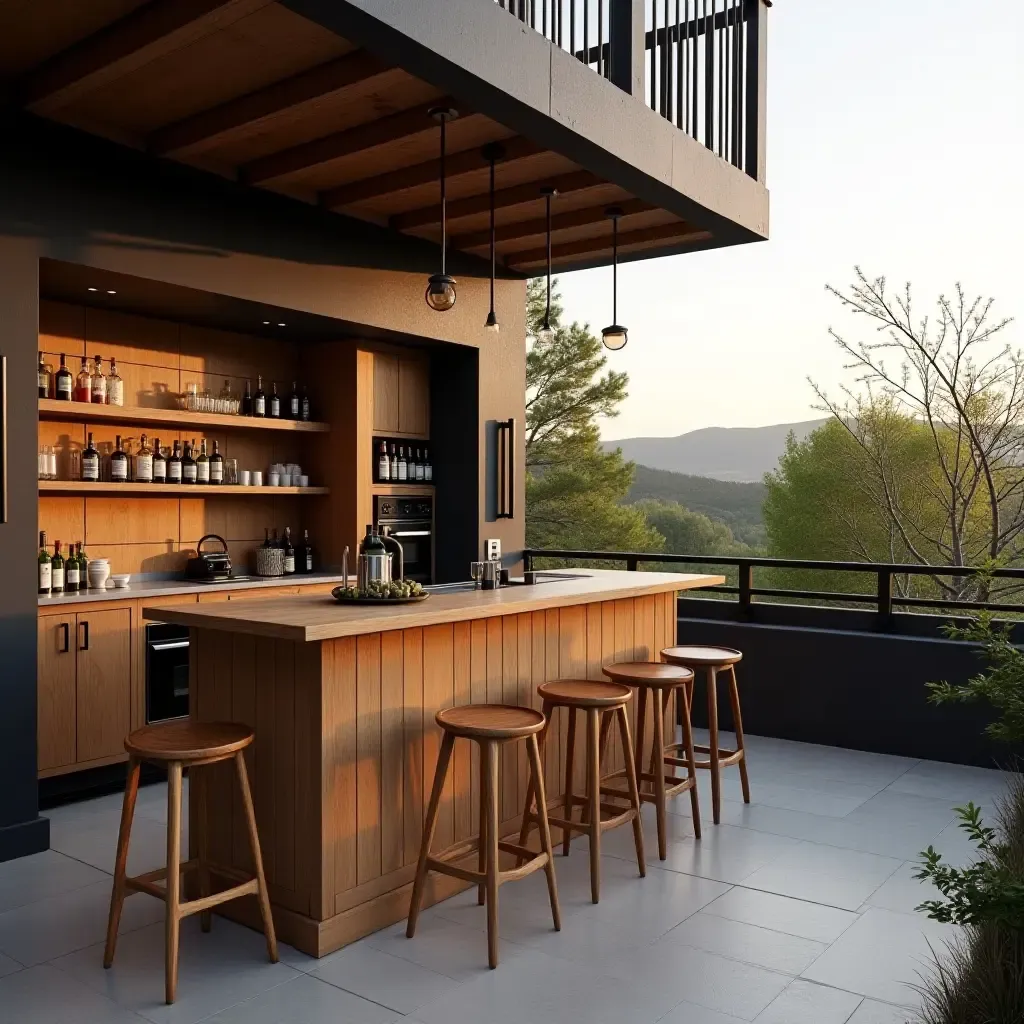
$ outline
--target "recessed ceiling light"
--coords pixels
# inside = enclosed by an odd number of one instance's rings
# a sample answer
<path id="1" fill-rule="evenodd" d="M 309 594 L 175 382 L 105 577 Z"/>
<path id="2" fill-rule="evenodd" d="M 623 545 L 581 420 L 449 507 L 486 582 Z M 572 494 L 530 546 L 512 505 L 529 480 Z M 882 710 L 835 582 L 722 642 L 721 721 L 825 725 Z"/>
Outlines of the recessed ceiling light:
<path id="1" fill-rule="evenodd" d="M 117 294 L 116 290 L 108 289 L 106 293 L 109 295 L 113 295 Z"/>
<path id="2" fill-rule="evenodd" d="M 270 325 L 271 322 L 268 320 L 264 320 L 263 323 L 265 325 Z"/>
<path id="3" fill-rule="evenodd" d="M 280 327 L 284 327 L 287 325 L 284 323 L 278 323 L 277 326 Z"/>
<path id="4" fill-rule="evenodd" d="M 98 288 L 94 287 L 88 287 L 88 291 L 92 293 L 98 292 Z"/>

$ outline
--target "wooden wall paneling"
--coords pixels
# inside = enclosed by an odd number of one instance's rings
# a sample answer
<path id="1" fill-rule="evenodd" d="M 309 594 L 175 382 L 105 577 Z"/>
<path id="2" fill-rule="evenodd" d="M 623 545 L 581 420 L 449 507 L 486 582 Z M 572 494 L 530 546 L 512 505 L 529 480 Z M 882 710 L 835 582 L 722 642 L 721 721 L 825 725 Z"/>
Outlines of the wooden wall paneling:
<path id="1" fill-rule="evenodd" d="M 193 774 L 198 775 L 208 787 L 206 832 L 209 855 L 214 862 L 232 863 L 235 822 L 242 817 L 243 812 L 233 764 L 229 761 L 198 768 Z M 202 684 L 205 690 L 202 712 L 205 721 L 230 721 L 234 706 L 233 647 L 224 636 L 203 631 L 200 635 L 200 655 L 205 673 Z M 210 810 L 217 807 L 230 807 L 230 815 L 217 815 Z M 268 837 L 261 846 L 271 845 L 274 832 L 272 827 L 264 833 Z M 243 688 L 252 684 L 246 678 L 237 680 Z M 257 744 L 265 738 L 257 727 Z M 274 767 L 268 764 L 266 775 L 273 775 Z M 269 733 L 269 729 L 265 726 L 262 732 Z M 276 729 L 272 739 L 277 740 Z"/>
<path id="2" fill-rule="evenodd" d="M 373 353 L 373 406 L 372 421 L 374 431 L 383 434 L 394 434 L 400 430 L 400 375 L 398 358 L 387 353 Z"/>
<path id="3" fill-rule="evenodd" d="M 254 802 L 258 828 L 261 836 L 267 837 L 261 845 L 261 852 L 268 884 L 276 887 L 277 873 L 277 846 L 270 839 L 276 828 L 276 807 L 275 766 L 277 758 L 276 697 L 276 660 L 274 654 L 274 640 L 257 636 L 255 650 L 256 665 L 255 678 L 256 710 L 256 747 L 255 762 L 256 774 L 252 782 L 255 789 Z"/>
<path id="4" fill-rule="evenodd" d="M 487 620 L 478 619 L 470 622 L 470 695 L 472 704 L 488 703 L 487 677 Z M 471 760 L 471 834 L 479 836 L 480 830 L 479 804 L 480 794 L 480 762 L 478 752 L 473 750 Z"/>
<path id="5" fill-rule="evenodd" d="M 382 757 L 380 721 L 381 705 L 381 633 L 357 637 L 356 720 L 357 724 L 357 880 L 360 885 L 381 875 L 381 761 Z"/>
<path id="6" fill-rule="evenodd" d="M 54 449 L 57 462 L 58 479 L 73 479 L 72 453 L 84 449 L 86 442 L 86 425 L 81 423 L 41 420 L 38 424 L 38 441 L 40 445 L 51 445 Z M 45 523 L 40 512 L 40 529 L 50 529 Z"/>
<path id="7" fill-rule="evenodd" d="M 73 614 L 45 615 L 38 619 L 37 658 L 37 752 L 38 769 L 44 770 L 73 764 L 76 760 L 76 618 Z M 69 650 L 63 651 L 66 636 Z"/>
<path id="8" fill-rule="evenodd" d="M 85 354 L 85 307 L 52 300 L 41 299 L 39 303 L 39 349 L 48 355 L 63 352 L 69 357 L 80 357 Z M 53 362 L 54 372 L 58 368 L 58 364 Z"/>
<path id="9" fill-rule="evenodd" d="M 417 628 L 403 631 L 403 719 L 405 760 L 403 801 L 404 811 L 403 865 L 411 866 L 417 863 L 423 824 L 425 786 L 429 787 L 429 777 L 423 775 L 427 763 L 423 737 L 428 727 L 424 710 L 423 667 L 423 629 Z"/>
<path id="10" fill-rule="evenodd" d="M 518 648 L 517 656 L 518 704 L 523 707 L 532 708 L 535 704 L 535 691 L 532 685 L 533 663 L 532 633 L 533 613 L 523 613 L 517 616 L 517 626 Z M 518 788 L 516 802 L 517 813 L 521 813 L 525 810 L 526 795 L 529 779 L 529 758 L 525 748 L 520 745 Z"/>
<path id="11" fill-rule="evenodd" d="M 229 720 L 244 724 L 256 731 L 258 726 L 256 688 L 256 637 L 241 634 L 230 634 L 223 639 L 230 644 L 232 651 L 232 672 L 231 703 Z M 231 864 L 244 871 L 252 872 L 253 865 L 244 814 L 232 814 L 232 853 Z M 247 771 L 251 780 L 257 779 L 257 762 L 260 737 L 257 732 L 257 742 L 249 746 L 244 753 Z"/>
<path id="12" fill-rule="evenodd" d="M 656 601 L 654 595 L 634 598 L 634 652 L 636 660 L 643 661 L 658 660 L 659 650 L 657 645 L 655 611 Z M 664 731 L 666 736 L 673 735 L 667 724 Z M 668 722 L 669 710 L 665 707 L 665 721 Z M 653 742 L 653 720 L 650 733 L 651 742 Z"/>
<path id="13" fill-rule="evenodd" d="M 499 703 L 516 706 L 519 701 L 518 658 L 518 625 L 517 616 L 509 615 L 493 620 L 501 623 L 502 637 L 502 697 Z M 502 745 L 501 790 L 501 821 L 506 821 L 518 814 L 519 770 L 518 759 L 519 751 L 526 746 L 520 743 L 507 743 Z"/>
<path id="14" fill-rule="evenodd" d="M 560 797 L 564 791 L 564 768 L 562 735 L 564 730 L 564 710 L 555 708 L 552 712 L 552 719 L 547 735 L 545 751 L 545 770 L 547 779 L 552 785 L 554 792 L 550 794 L 550 798 Z M 559 664 L 559 613 L 557 608 L 544 611 L 545 619 L 544 633 L 545 649 L 545 665 L 544 670 L 545 680 L 555 680 L 560 677 Z"/>
<path id="15" fill-rule="evenodd" d="M 398 429 L 401 433 L 417 435 L 423 438 L 429 438 L 430 430 L 430 370 L 429 361 L 415 356 L 401 356 L 398 361 Z"/>
<path id="16" fill-rule="evenodd" d="M 333 890 L 335 894 L 343 893 L 357 885 L 358 844 L 358 810 L 357 661 L 356 638 L 348 637 L 324 643 L 325 659 L 321 703 L 326 739 L 324 784 L 326 789 L 325 798 L 331 823 L 330 848 L 333 855 Z"/>
<path id="17" fill-rule="evenodd" d="M 131 728 L 131 651 L 130 634 L 133 616 L 129 607 L 115 609 L 91 611 L 77 615 L 79 629 L 71 645 L 78 645 L 77 667 L 77 759 L 84 760 L 123 754 L 123 740 Z M 85 632 L 81 626 L 88 622 L 89 650 L 81 650 Z"/>
<path id="18" fill-rule="evenodd" d="M 404 694 L 404 640 L 402 631 L 395 630 L 383 633 L 381 639 L 381 806 L 382 835 L 381 872 L 387 874 L 400 868 L 404 861 L 404 799 L 405 747 L 403 706 Z"/>
<path id="19" fill-rule="evenodd" d="M 586 679 L 587 673 L 587 606 L 574 606 L 559 609 L 559 675 L 565 679 Z M 573 765 L 573 784 L 575 793 L 582 794 L 586 792 L 586 737 L 585 716 L 577 714 L 575 749 Z M 566 717 L 566 738 L 563 742 L 563 751 L 567 742 L 567 715 Z"/>
<path id="20" fill-rule="evenodd" d="M 88 551 L 99 546 L 132 544 L 142 542 L 177 545 L 179 538 L 179 502 L 177 497 L 124 498 L 120 497 L 87 497 L 86 501 L 84 542 Z"/>
<path id="21" fill-rule="evenodd" d="M 295 834 L 294 838 L 297 910 L 316 919 L 320 918 L 326 892 L 333 899 L 333 875 L 326 886 L 322 865 L 324 857 L 322 837 L 325 833 L 322 795 L 323 757 L 322 746 L 324 734 L 320 698 L 323 683 L 322 674 L 323 645 L 293 643 L 296 738 L 295 769 Z"/>
<path id="22" fill-rule="evenodd" d="M 272 381 L 289 384 L 299 376 L 300 363 L 298 343 L 208 327 L 183 324 L 180 329 L 180 367 L 184 375 L 209 374 L 220 384 L 225 376 L 229 378 L 251 379 L 255 391 L 257 374 L 262 374 L 267 392 Z"/>
<path id="23" fill-rule="evenodd" d="M 454 774 L 454 841 L 458 843 L 467 840 L 474 834 L 472 809 L 474 792 L 471 776 L 475 752 L 473 743 L 463 740 L 458 740 L 453 751 L 452 770 Z M 454 703 L 457 707 L 472 704 L 471 644 L 471 622 L 454 623 L 453 645 Z"/>
<path id="24" fill-rule="evenodd" d="M 434 721 L 435 714 L 440 710 L 452 706 L 454 698 L 453 660 L 454 656 L 454 633 L 452 624 L 427 627 L 423 628 L 423 641 L 424 743 L 423 776 L 427 793 L 432 786 L 440 745 L 441 731 Z M 441 851 L 454 844 L 454 779 L 450 769 L 439 808 L 433 846 L 434 851 Z"/>
<path id="25" fill-rule="evenodd" d="M 615 608 L 613 602 L 607 601 L 599 604 L 601 619 L 601 645 L 600 662 L 602 666 L 614 663 L 615 659 Z M 608 771 L 621 769 L 624 765 L 623 753 L 617 731 L 613 726 L 610 734 L 609 745 L 609 766 Z M 628 706 L 635 706 L 636 699 L 635 693 Z M 607 679 L 602 672 L 601 679 Z"/>
<path id="26" fill-rule="evenodd" d="M 607 681 L 602 671 L 602 658 L 603 654 L 602 635 L 603 622 L 600 604 L 586 605 L 586 676 L 587 680 Z M 616 745 L 615 728 L 609 731 L 605 760 L 602 763 L 602 770 L 607 772 L 615 757 Z"/>
<path id="27" fill-rule="evenodd" d="M 73 497 L 40 496 L 38 512 L 39 529 L 47 531 L 47 540 L 51 545 L 56 539 L 63 542 L 62 551 L 66 549 L 67 544 L 76 542 L 85 538 L 86 498 Z"/>
<path id="28" fill-rule="evenodd" d="M 531 613 L 531 659 L 530 674 L 531 706 L 543 712 L 543 702 L 536 690 L 547 679 L 546 662 L 546 614 L 543 610 Z M 551 790 L 547 795 L 550 802 L 555 796 L 550 766 L 552 762 L 546 749 L 542 754 L 546 779 Z"/>
<path id="29" fill-rule="evenodd" d="M 275 726 L 278 737 L 275 747 L 275 803 L 276 881 L 278 886 L 293 891 L 297 889 L 295 867 L 296 813 L 296 797 L 298 792 L 295 778 L 297 722 L 295 716 L 295 646 L 292 642 L 279 640 L 274 643 L 275 675 Z"/>
<path id="30" fill-rule="evenodd" d="M 85 354 L 91 358 L 96 355 L 102 355 L 105 371 L 108 372 L 110 358 L 115 357 L 120 370 L 121 363 L 132 363 L 178 371 L 180 364 L 180 326 L 175 322 L 117 311 L 86 307 L 84 311 L 85 337 Z M 126 404 L 130 404 L 126 393 Z"/>
<path id="31" fill-rule="evenodd" d="M 614 662 L 626 662 L 634 660 L 634 608 L 632 599 L 623 599 L 612 602 L 614 610 Z M 630 705 L 629 712 L 631 734 L 636 748 L 644 739 L 637 734 L 637 695 Z"/>

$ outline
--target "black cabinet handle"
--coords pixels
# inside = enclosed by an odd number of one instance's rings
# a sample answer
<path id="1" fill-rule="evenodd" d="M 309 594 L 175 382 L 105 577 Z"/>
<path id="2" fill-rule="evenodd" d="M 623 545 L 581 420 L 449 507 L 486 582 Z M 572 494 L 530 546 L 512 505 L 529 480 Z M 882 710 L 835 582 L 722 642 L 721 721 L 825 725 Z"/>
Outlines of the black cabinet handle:
<path id="1" fill-rule="evenodd" d="M 69 623 L 64 622 L 59 625 L 59 628 L 63 630 L 63 645 L 59 652 L 60 653 L 69 653 L 70 649 L 70 636 Z"/>
<path id="2" fill-rule="evenodd" d="M 78 649 L 81 651 L 89 651 L 89 625 L 88 621 L 84 621 L 79 624 L 80 629 L 83 630 L 83 641 Z"/>
<path id="3" fill-rule="evenodd" d="M 498 458 L 497 504 L 496 519 L 514 519 L 515 485 L 515 419 L 497 422 Z"/>

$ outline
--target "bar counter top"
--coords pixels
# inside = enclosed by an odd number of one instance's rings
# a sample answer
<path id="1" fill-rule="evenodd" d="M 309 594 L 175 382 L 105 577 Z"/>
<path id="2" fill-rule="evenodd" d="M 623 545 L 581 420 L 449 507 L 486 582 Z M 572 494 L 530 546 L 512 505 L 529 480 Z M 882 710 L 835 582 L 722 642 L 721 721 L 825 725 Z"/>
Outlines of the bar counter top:
<path id="1" fill-rule="evenodd" d="M 516 585 L 488 591 L 475 589 L 432 592 L 427 600 L 415 603 L 381 606 L 340 604 L 328 595 L 301 595 L 244 602 L 162 607 L 151 613 L 162 621 L 196 628 L 260 636 L 296 642 L 314 642 L 344 637 L 479 619 L 671 592 L 722 584 L 726 579 L 719 575 L 589 569 L 557 571 L 568 578 L 548 579 L 533 585 Z"/>

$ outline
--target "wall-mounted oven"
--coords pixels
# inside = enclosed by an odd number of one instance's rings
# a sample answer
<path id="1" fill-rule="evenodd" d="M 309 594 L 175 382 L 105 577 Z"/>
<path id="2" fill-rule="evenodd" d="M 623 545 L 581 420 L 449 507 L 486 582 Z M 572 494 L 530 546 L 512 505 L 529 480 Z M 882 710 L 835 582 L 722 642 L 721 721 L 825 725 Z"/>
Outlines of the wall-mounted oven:
<path id="1" fill-rule="evenodd" d="M 190 632 L 188 627 L 159 623 L 150 623 L 145 628 L 146 658 L 146 722 L 151 723 L 186 717 L 189 713 L 189 660 Z"/>
<path id="2" fill-rule="evenodd" d="M 405 577 L 425 585 L 433 583 L 434 552 L 433 547 L 433 497 L 406 497 L 386 495 L 374 495 L 374 524 L 379 527 L 387 527 L 392 537 L 402 545 Z M 397 564 L 393 568 L 397 574 Z"/>

